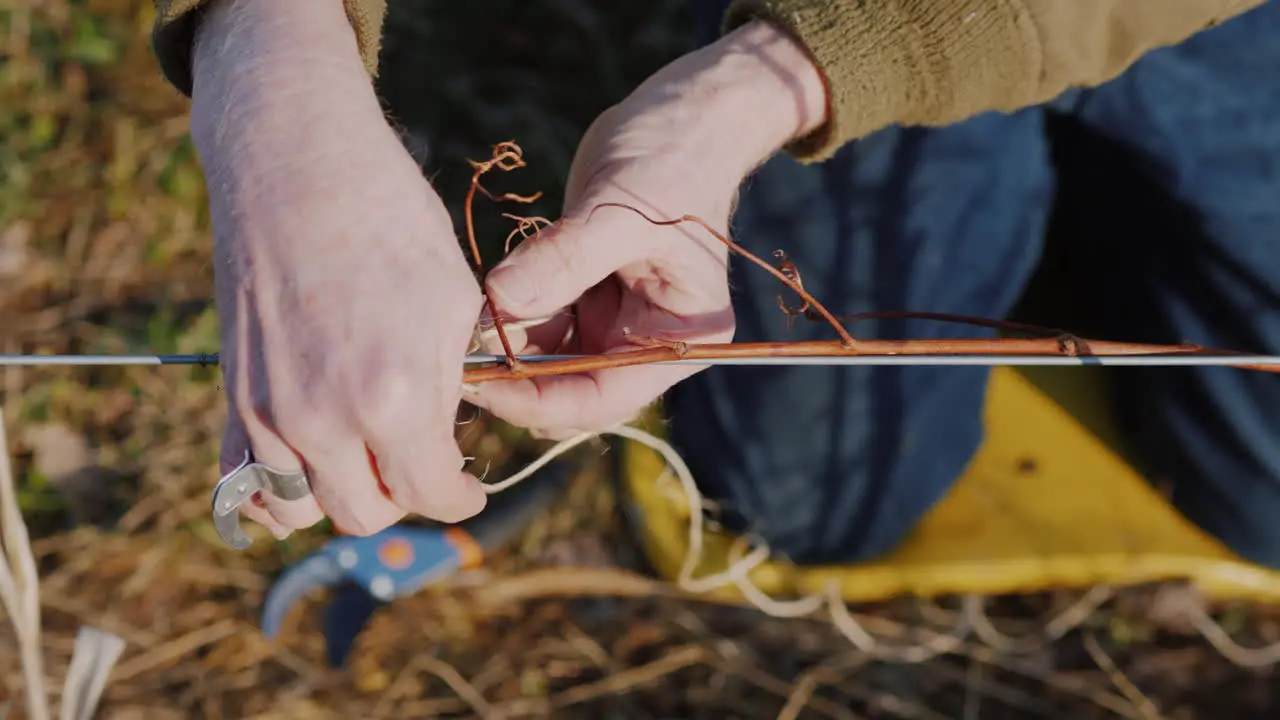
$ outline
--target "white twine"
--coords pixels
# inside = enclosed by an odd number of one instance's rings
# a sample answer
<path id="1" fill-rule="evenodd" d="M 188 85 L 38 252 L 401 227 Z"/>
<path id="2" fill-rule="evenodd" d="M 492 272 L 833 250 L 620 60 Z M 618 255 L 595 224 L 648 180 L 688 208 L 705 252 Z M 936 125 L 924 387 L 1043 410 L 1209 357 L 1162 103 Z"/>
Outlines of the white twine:
<path id="1" fill-rule="evenodd" d="M 598 433 L 584 432 L 556 443 L 530 465 L 502 481 L 483 485 L 487 494 L 497 494 L 525 480 L 558 457 L 597 436 L 612 435 L 635 441 L 659 453 L 667 463 L 666 473 L 675 473 L 689 507 L 688 547 L 675 583 L 683 591 L 696 594 L 713 592 L 733 585 L 753 607 L 774 618 L 807 617 L 825 606 L 831 622 L 842 635 L 859 650 L 879 659 L 913 664 L 959 650 L 971 634 L 997 651 L 1021 654 L 1034 651 L 1076 629 L 1115 594 L 1110 586 L 1097 586 L 1047 622 L 1043 630 L 1032 637 L 1012 638 L 997 631 L 986 615 L 981 596 L 967 595 L 957 625 L 946 634 L 922 629 L 923 642 L 913 645 L 889 645 L 875 638 L 852 616 L 835 583 L 830 583 L 824 592 L 785 601 L 770 597 L 751 580 L 750 573 L 771 558 L 771 549 L 763 539 L 740 538 L 731 550 L 727 569 L 698 577 L 694 576 L 703 556 L 704 503 L 690 469 L 672 446 L 657 436 L 630 425 L 616 425 Z M 1202 609 L 1189 602 L 1182 610 L 1190 623 L 1228 660 L 1242 667 L 1263 667 L 1280 663 L 1280 642 L 1257 649 L 1240 646 Z"/>

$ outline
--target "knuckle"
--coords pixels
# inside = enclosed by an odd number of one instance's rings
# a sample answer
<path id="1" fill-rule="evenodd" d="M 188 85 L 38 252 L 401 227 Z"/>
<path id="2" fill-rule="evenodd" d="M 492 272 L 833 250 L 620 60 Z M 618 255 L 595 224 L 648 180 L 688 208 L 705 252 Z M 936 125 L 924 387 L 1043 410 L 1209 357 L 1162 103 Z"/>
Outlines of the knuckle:
<path id="1" fill-rule="evenodd" d="M 393 477 L 391 482 L 386 483 L 391 498 L 396 505 L 408 511 L 427 516 L 432 515 L 432 509 L 439 502 L 432 497 L 430 492 L 415 477 L 407 477 L 401 474 L 397 477 Z"/>
<path id="2" fill-rule="evenodd" d="M 284 438 L 296 446 L 316 447 L 323 445 L 331 440 L 331 428 L 335 425 L 331 409 L 303 401 L 288 400 L 280 402 L 272 402 L 265 414 L 269 424 Z"/>
<path id="3" fill-rule="evenodd" d="M 413 416 L 415 406 L 422 394 L 419 382 L 413 374 L 395 369 L 383 369 L 370 373 L 366 380 L 362 382 L 355 401 L 365 422 L 374 427 L 384 429 L 396 429 Z"/>

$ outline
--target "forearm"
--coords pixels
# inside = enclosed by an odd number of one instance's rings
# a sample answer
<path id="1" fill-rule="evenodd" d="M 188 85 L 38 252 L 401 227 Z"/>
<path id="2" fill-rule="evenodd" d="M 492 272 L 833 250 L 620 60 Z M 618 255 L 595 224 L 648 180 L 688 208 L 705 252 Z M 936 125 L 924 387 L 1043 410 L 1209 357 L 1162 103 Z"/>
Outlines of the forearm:
<path id="1" fill-rule="evenodd" d="M 382 147 L 399 144 L 384 117 L 340 0 L 308 0 L 307 4 L 271 0 L 216 0 L 208 5 L 193 39 L 191 134 L 212 190 L 210 198 L 216 218 L 249 205 L 271 204 L 281 206 L 313 204 L 315 192 L 333 193 L 335 201 L 351 203 L 362 197 L 363 188 L 352 187 L 347 180 L 369 156 L 387 157 Z"/>
<path id="2" fill-rule="evenodd" d="M 789 147 L 803 161 L 821 160 L 849 141 L 890 125 L 943 125 L 987 111 L 1010 111 L 1047 101 L 1072 86 L 1093 86 L 1117 76 L 1149 50 L 1181 41 L 1208 26 L 1262 4 L 1263 0 L 880 0 L 737 0 L 725 18 L 727 31 L 759 18 L 790 32 L 809 50 L 829 87 L 831 114 L 825 126 Z"/>
<path id="3" fill-rule="evenodd" d="M 626 101 L 631 106 L 645 106 L 646 111 L 633 113 L 637 128 L 625 130 L 624 134 L 637 133 L 664 146 L 648 148 L 672 159 L 687 158 L 694 164 L 685 169 L 717 185 L 722 180 L 734 186 L 747 174 L 792 139 L 809 133 L 826 123 L 828 108 L 824 79 L 802 46 L 772 25 L 758 21 L 739 28 L 707 46 L 679 58 L 637 88 Z"/>
<path id="4" fill-rule="evenodd" d="M 333 111 L 344 111 L 347 105 L 376 106 L 371 80 L 364 70 L 352 29 L 347 22 L 340 0 L 308 0 L 306 4 L 268 0 L 215 0 L 207 5 L 193 39 L 192 80 L 193 125 L 198 125 L 201 118 L 224 116 L 224 110 L 249 109 L 253 111 L 303 109 L 313 104 L 312 100 L 343 99 L 343 107 L 333 107 Z"/>
<path id="5" fill-rule="evenodd" d="M 188 95 L 192 94 L 193 50 L 194 40 L 210 10 L 220 4 L 225 4 L 230 0 L 154 0 L 156 18 L 152 32 L 152 42 L 161 70 L 169 81 L 180 91 Z M 383 23 L 387 7 L 387 0 L 341 0 L 349 30 L 354 32 L 358 52 L 367 74 L 376 75 Z M 287 10 L 295 14 L 303 8 L 313 8 L 312 1 L 278 3 L 267 0 L 267 4 L 287 6 Z M 237 29 L 244 30 L 249 26 L 245 25 Z"/>
<path id="6" fill-rule="evenodd" d="M 805 136 L 827 123 L 829 115 L 828 91 L 821 73 L 806 50 L 795 39 L 764 22 L 755 22 L 741 27 L 719 41 L 725 46 L 716 55 L 715 67 L 700 82 L 712 88 L 713 101 L 707 105 L 720 108 L 718 115 L 726 124 L 717 135 L 734 143 L 746 143 L 748 155 L 762 161 L 794 138 Z"/>

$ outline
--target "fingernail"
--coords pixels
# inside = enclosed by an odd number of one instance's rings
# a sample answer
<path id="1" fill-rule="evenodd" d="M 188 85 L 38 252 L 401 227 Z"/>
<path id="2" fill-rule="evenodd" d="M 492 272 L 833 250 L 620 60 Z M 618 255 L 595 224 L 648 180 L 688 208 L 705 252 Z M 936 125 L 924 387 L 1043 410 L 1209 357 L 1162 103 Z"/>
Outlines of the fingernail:
<path id="1" fill-rule="evenodd" d="M 273 525 L 275 524 L 267 526 L 270 533 L 278 540 L 282 540 L 286 539 L 290 536 L 291 532 L 289 529 L 281 525 Z"/>
<path id="2" fill-rule="evenodd" d="M 518 267 L 509 265 L 497 268 L 489 274 L 487 283 L 490 293 L 495 296 L 500 306 L 506 309 L 511 310 L 525 306 L 537 300 L 537 288 Z"/>

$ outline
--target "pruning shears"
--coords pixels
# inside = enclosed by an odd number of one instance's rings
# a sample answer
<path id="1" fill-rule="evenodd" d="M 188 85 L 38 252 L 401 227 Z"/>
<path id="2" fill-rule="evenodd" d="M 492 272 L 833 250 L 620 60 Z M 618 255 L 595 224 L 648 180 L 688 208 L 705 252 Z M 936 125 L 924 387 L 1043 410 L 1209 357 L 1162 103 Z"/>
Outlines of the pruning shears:
<path id="1" fill-rule="evenodd" d="M 233 549 L 244 550 L 251 546 L 252 540 L 242 529 L 240 523 L 240 507 L 262 492 L 267 492 L 284 500 L 299 500 L 311 494 L 311 486 L 304 471 L 288 473 L 276 470 L 264 464 L 255 462 L 250 452 L 246 451 L 244 461 L 220 479 L 215 486 L 212 495 L 212 516 L 214 529 L 225 543 Z"/>
<path id="2" fill-rule="evenodd" d="M 397 525 L 370 536 L 338 536 L 283 572 L 267 591 L 261 618 L 262 633 L 269 639 L 276 638 L 290 609 L 317 588 L 337 588 L 326 608 L 322 623 L 329 666 L 336 668 L 343 666 L 356 639 L 377 609 L 395 599 L 416 592 L 459 571 L 479 566 L 487 553 L 513 539 L 558 497 L 570 473 L 552 464 L 500 494 L 492 495 L 483 513 L 458 524 Z"/>

